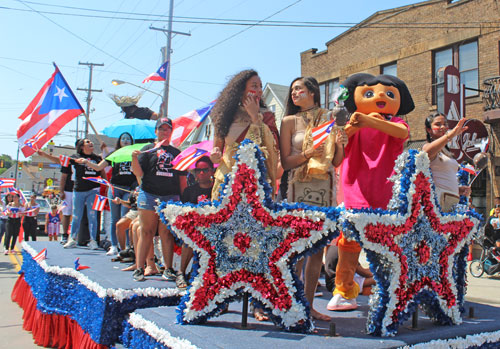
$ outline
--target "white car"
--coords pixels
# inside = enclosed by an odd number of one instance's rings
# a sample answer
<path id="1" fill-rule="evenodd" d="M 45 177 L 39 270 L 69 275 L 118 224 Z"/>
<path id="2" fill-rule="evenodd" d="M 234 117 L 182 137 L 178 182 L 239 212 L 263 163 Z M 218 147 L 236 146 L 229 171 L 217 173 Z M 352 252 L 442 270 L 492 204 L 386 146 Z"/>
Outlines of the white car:
<path id="1" fill-rule="evenodd" d="M 37 216 L 37 220 L 38 230 L 43 233 L 45 228 L 46 214 L 51 212 L 50 204 L 49 203 L 47 199 L 41 197 L 37 197 L 36 199 L 36 203 L 40 206 L 40 210 Z"/>

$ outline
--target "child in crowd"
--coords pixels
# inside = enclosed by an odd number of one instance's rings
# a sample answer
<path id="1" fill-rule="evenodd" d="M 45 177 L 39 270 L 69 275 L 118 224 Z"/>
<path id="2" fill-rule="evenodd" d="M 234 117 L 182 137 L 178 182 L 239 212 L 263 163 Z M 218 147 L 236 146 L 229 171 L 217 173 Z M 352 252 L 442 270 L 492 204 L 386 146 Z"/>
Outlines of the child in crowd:
<path id="1" fill-rule="evenodd" d="M 46 214 L 45 232 L 46 231 L 47 232 L 49 239 L 49 241 L 56 241 L 58 240 L 58 236 L 60 233 L 60 225 L 61 221 L 60 214 L 61 213 L 57 212 L 58 207 L 56 205 L 52 205 L 51 208 L 51 212 Z"/>

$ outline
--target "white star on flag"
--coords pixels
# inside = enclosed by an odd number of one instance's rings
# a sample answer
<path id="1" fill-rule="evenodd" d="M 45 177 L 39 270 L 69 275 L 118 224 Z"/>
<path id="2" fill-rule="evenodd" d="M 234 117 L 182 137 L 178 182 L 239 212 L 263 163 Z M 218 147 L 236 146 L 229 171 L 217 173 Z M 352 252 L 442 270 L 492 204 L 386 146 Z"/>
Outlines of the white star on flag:
<path id="1" fill-rule="evenodd" d="M 64 97 L 68 97 L 69 96 L 64 93 L 65 88 L 64 86 L 61 90 L 60 88 L 56 86 L 57 91 L 54 95 L 54 97 L 59 97 L 59 101 L 62 102 L 62 100 Z"/>

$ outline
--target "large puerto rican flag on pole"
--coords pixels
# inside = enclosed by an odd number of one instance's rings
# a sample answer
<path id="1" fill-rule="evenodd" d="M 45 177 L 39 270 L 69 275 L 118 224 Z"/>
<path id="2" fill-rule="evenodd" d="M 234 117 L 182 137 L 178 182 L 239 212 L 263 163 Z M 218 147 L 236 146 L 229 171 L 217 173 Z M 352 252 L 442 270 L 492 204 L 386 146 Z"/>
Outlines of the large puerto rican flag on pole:
<path id="1" fill-rule="evenodd" d="M 19 118 L 22 122 L 17 132 L 17 136 L 20 148 L 26 158 L 34 153 L 56 135 L 59 131 L 63 127 L 77 116 L 85 112 L 56 65 L 54 63 L 55 71 Z"/>
<path id="2" fill-rule="evenodd" d="M 171 139 L 171 144 L 177 147 L 185 140 L 192 131 L 202 123 L 210 113 L 216 102 L 215 100 L 209 104 L 199 109 L 196 109 L 185 114 L 173 120 L 173 129 Z"/>
<path id="3" fill-rule="evenodd" d="M 168 68 L 168 61 L 167 61 L 160 66 L 156 72 L 151 74 L 144 79 L 143 82 L 144 83 L 151 81 L 165 81 Z"/>

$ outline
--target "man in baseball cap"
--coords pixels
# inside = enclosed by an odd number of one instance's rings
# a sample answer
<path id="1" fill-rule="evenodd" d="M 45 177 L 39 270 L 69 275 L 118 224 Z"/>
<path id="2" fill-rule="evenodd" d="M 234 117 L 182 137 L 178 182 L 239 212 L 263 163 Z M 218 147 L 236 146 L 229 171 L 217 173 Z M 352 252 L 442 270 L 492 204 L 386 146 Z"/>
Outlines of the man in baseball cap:
<path id="1" fill-rule="evenodd" d="M 171 128 L 173 127 L 172 122 L 172 120 L 167 117 L 162 117 L 158 119 L 156 125 L 156 129 L 157 129 L 163 125 L 167 125 L 171 127 Z"/>

